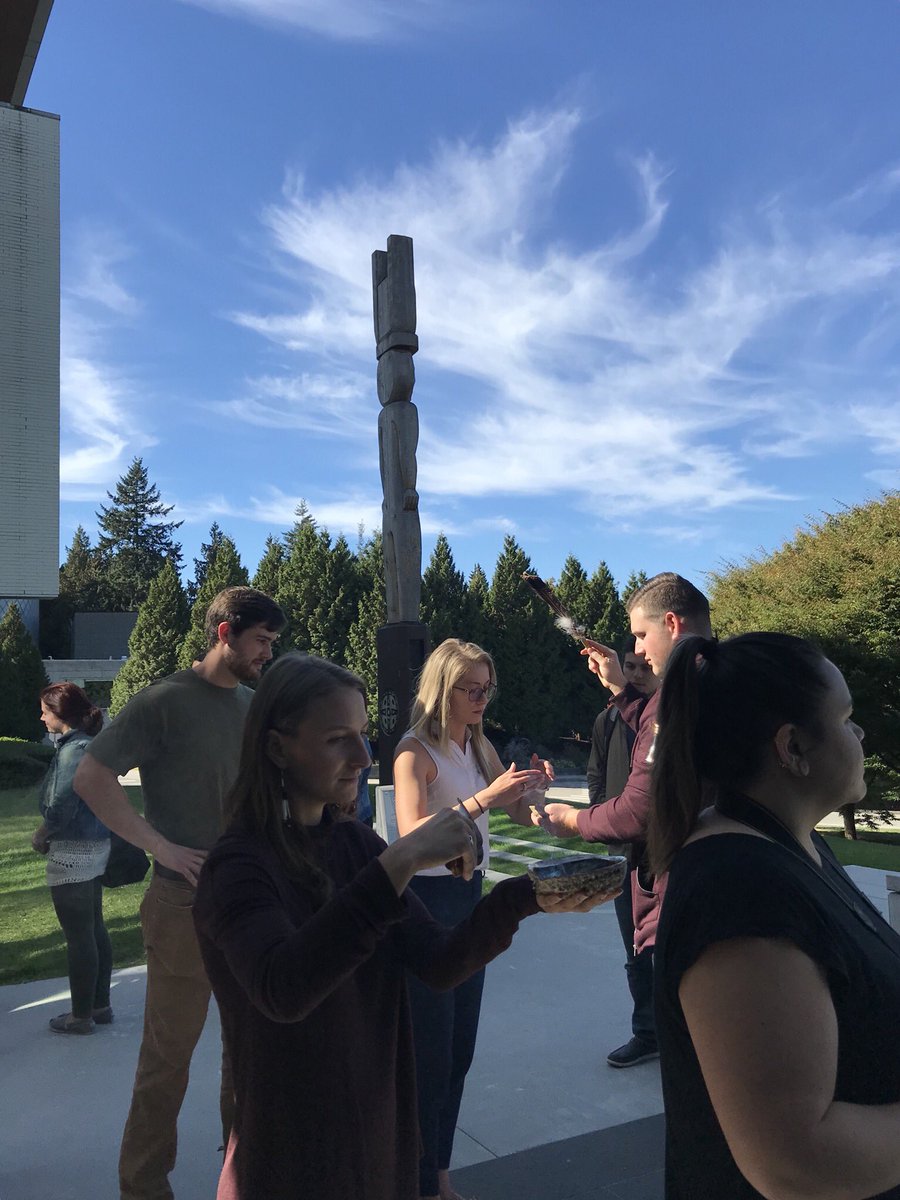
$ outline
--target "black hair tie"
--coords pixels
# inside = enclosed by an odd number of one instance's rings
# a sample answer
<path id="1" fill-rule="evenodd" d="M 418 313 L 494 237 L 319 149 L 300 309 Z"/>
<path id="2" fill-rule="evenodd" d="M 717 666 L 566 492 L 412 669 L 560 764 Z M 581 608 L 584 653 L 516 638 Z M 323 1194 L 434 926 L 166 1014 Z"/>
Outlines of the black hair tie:
<path id="1" fill-rule="evenodd" d="M 719 647 L 718 639 L 714 638 L 704 639 L 702 647 L 700 652 L 703 659 L 708 663 L 712 663 L 717 658 Z"/>

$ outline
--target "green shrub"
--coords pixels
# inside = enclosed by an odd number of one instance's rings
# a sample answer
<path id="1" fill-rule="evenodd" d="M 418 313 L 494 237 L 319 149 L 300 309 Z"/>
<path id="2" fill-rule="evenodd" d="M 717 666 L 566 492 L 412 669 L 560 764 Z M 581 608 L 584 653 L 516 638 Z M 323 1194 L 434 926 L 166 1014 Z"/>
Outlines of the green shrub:
<path id="1" fill-rule="evenodd" d="M 0 738 L 0 788 L 10 788 L 31 787 L 43 777 L 54 754 L 54 748 L 50 745 L 11 738 Z"/>

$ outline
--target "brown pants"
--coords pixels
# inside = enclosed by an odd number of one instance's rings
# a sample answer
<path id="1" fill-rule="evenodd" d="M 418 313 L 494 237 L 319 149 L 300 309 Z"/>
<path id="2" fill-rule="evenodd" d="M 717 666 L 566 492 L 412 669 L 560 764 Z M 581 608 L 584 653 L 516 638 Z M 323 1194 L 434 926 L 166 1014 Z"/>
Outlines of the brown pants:
<path id="1" fill-rule="evenodd" d="M 189 884 L 154 875 L 141 904 L 141 921 L 147 960 L 147 985 L 144 1024 L 132 1100 L 120 1150 L 119 1175 L 122 1200 L 172 1200 L 174 1194 L 167 1178 L 176 1163 L 177 1120 L 188 1083 L 191 1058 L 205 1023 L 211 991 L 202 963 L 192 918 L 194 890 Z M 223 1142 L 226 1146 L 233 1116 L 234 1102 L 230 1067 L 223 1047 L 220 1105 L 223 1129 Z"/>

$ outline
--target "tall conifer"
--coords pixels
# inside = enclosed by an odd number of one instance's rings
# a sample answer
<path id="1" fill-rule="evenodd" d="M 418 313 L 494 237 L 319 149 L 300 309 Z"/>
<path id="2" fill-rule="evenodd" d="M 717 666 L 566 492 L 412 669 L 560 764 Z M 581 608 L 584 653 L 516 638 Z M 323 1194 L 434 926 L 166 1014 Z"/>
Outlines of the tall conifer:
<path id="1" fill-rule="evenodd" d="M 0 621 L 0 736 L 40 741 L 45 731 L 40 719 L 40 691 L 48 682 L 39 651 L 22 620 L 18 605 L 10 603 Z"/>
<path id="2" fill-rule="evenodd" d="M 194 577 L 187 585 L 186 590 L 188 602 L 193 605 L 209 570 L 210 566 L 225 535 L 218 523 L 214 521 L 210 528 L 207 542 L 201 544 L 200 557 L 194 559 Z"/>
<path id="3" fill-rule="evenodd" d="M 377 661 L 376 633 L 379 628 L 386 623 L 386 608 L 382 538 L 379 530 L 362 545 L 357 555 L 357 566 L 360 594 L 356 617 L 349 630 L 345 665 L 366 682 L 370 725 L 374 736 L 378 728 Z"/>
<path id="4" fill-rule="evenodd" d="M 449 543 L 444 533 L 440 533 L 422 580 L 421 621 L 429 627 L 432 647 L 436 646 L 449 637 L 464 637 L 464 628 L 466 616 L 467 591 L 464 576 L 456 567 Z"/>
<path id="5" fill-rule="evenodd" d="M 284 545 L 280 540 L 270 534 L 266 540 L 264 553 L 259 563 L 252 583 L 253 587 L 263 592 L 271 598 L 275 597 L 279 588 L 280 574 L 285 555 Z"/>
<path id="6" fill-rule="evenodd" d="M 138 618 L 128 643 L 129 656 L 114 680 L 111 694 L 110 713 L 114 716 L 133 695 L 155 681 L 175 671 L 178 666 L 178 652 L 187 630 L 189 617 L 186 596 L 174 563 L 169 559 L 151 584 L 147 598 L 139 609 Z"/>
<path id="7" fill-rule="evenodd" d="M 97 546 L 108 590 L 108 606 L 130 611 L 138 607 L 148 594 L 150 584 L 169 559 L 180 567 L 181 549 L 172 536 L 182 523 L 164 521 L 174 507 L 163 504 L 159 490 L 155 484 L 151 484 L 142 459 L 136 456 L 125 474 L 118 480 L 115 491 L 107 494 L 111 502 L 110 506 L 102 506 L 97 515 L 101 535 Z"/>
<path id="8" fill-rule="evenodd" d="M 495 568 L 490 591 L 490 623 L 485 631 L 484 645 L 493 655 L 498 672 L 499 692 L 490 716 L 508 732 L 552 739 L 566 732 L 566 687 L 560 639 L 549 610 L 522 582 L 521 574 L 532 569 L 528 558 L 512 536 L 507 535 Z"/>

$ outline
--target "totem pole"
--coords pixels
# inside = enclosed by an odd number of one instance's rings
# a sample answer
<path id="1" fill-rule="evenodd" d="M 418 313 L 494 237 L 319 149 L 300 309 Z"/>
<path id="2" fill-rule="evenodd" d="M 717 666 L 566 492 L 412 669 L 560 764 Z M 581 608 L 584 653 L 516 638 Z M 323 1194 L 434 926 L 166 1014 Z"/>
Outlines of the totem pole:
<path id="1" fill-rule="evenodd" d="M 373 301 L 377 366 L 377 387 L 381 410 L 378 421 L 380 469 L 383 488 L 382 525 L 386 591 L 387 624 L 377 631 L 380 783 L 391 784 L 394 748 L 407 727 L 415 682 L 428 650 L 428 629 L 419 620 L 421 585 L 421 535 L 418 511 L 416 450 L 418 439 L 418 413 L 411 399 L 415 381 L 413 357 L 418 348 L 412 238 L 390 235 L 386 251 L 373 252 Z"/>

